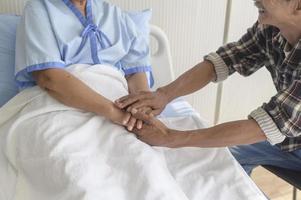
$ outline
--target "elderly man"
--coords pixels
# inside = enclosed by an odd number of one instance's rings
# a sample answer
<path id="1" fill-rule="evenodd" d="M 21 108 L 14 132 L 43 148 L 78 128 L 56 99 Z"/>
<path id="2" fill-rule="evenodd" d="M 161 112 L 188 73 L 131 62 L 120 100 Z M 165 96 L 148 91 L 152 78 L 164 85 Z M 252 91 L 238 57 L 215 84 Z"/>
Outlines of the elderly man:
<path id="1" fill-rule="evenodd" d="M 173 147 L 220 147 L 242 145 L 230 148 L 232 153 L 249 174 L 256 165 L 267 164 L 295 170 L 301 170 L 301 44 L 301 0 L 256 0 L 255 5 L 259 10 L 259 19 L 238 42 L 230 43 L 220 48 L 214 53 L 207 55 L 203 61 L 182 75 L 178 79 L 166 86 L 160 88 L 154 92 L 141 92 L 135 95 L 128 95 L 115 102 L 121 108 L 126 108 L 136 116 L 146 122 L 141 129 L 134 128 L 133 132 L 143 141 L 151 145 Z M 190 131 L 180 131 L 168 129 L 159 121 L 152 116 L 160 113 L 168 102 L 178 97 L 192 93 L 204 87 L 211 81 L 217 82 L 222 81 L 235 72 L 245 76 L 251 75 L 263 66 L 267 68 L 271 74 L 273 81 L 278 92 L 271 100 L 253 111 L 247 120 L 235 121 L 218 125 L 210 128 Z M 142 114 L 138 109 L 151 106 L 153 114 Z"/>

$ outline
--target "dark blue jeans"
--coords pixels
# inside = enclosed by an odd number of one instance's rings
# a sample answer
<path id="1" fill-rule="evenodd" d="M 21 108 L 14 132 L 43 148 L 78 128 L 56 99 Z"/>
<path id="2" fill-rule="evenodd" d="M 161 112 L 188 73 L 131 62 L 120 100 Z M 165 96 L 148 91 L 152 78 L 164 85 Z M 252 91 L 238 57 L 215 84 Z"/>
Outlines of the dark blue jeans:
<path id="1" fill-rule="evenodd" d="M 281 151 L 279 147 L 270 145 L 267 141 L 263 142 L 257 143 L 250 145 L 243 145 L 229 148 L 231 152 L 247 173 L 250 175 L 253 169 L 259 165 L 270 165 L 290 169 L 294 170 L 301 171 L 301 149 L 291 152 L 285 152 Z"/>

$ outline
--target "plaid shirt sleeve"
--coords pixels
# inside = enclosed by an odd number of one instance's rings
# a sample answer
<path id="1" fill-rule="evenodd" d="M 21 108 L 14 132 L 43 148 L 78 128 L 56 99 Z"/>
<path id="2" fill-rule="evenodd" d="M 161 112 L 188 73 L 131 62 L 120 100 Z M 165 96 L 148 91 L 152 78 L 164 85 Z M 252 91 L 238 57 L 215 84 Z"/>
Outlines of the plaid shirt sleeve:
<path id="1" fill-rule="evenodd" d="M 217 79 L 213 82 L 217 82 L 225 80 L 227 77 L 237 71 L 240 75 L 246 76 L 250 75 L 256 71 L 263 66 L 268 59 L 266 55 L 265 49 L 266 42 L 264 32 L 264 28 L 260 26 L 257 21 L 239 41 L 227 44 L 216 51 L 204 57 L 205 60 L 209 61 L 214 64 Z"/>
<path id="2" fill-rule="evenodd" d="M 301 82 L 300 80 L 296 80 L 285 90 L 281 91 L 276 95 L 266 104 L 251 113 L 250 117 L 254 118 L 257 122 L 261 122 L 260 126 L 261 126 L 265 133 L 268 133 L 268 138 L 272 144 L 275 144 L 281 142 L 287 137 L 296 137 L 301 135 Z M 274 121 L 267 120 L 270 116 Z"/>
<path id="3" fill-rule="evenodd" d="M 237 42 L 228 44 L 218 49 L 217 52 L 205 56 L 205 60 L 211 61 L 214 65 L 217 77 L 216 82 L 224 80 L 230 75 L 236 71 L 242 75 L 247 76 L 253 73 L 266 64 L 268 65 L 271 62 L 268 57 L 269 52 L 267 52 L 267 41 L 271 41 L 272 37 L 272 29 L 269 27 L 261 27 L 256 22 L 253 27 L 249 29 L 247 33 Z M 291 138 L 301 136 L 301 81 L 299 77 L 293 77 L 298 75 L 288 74 L 294 79 L 290 85 L 286 88 L 278 91 L 278 92 L 271 100 L 252 112 L 249 117 L 254 119 L 258 124 L 266 135 L 267 139 L 272 145 L 280 143 L 286 138 Z M 291 56 L 291 59 L 296 59 L 293 63 L 299 63 L 297 57 L 298 56 Z M 295 55 L 300 55 L 294 51 Z M 297 50 L 301 53 L 300 49 Z"/>
<path id="4" fill-rule="evenodd" d="M 205 60 L 211 61 L 214 65 L 217 78 L 215 82 L 223 81 L 230 75 L 236 72 L 244 76 L 250 75 L 269 62 L 268 54 L 266 51 L 266 43 L 271 31 L 268 26 L 267 28 L 260 26 L 257 21 L 239 41 L 227 44 L 219 49 L 215 53 L 211 53 L 205 57 Z M 280 92 L 272 98 L 270 102 L 255 110 L 250 114 L 249 118 L 253 118 L 258 124 L 266 135 L 268 141 L 273 145 L 282 142 L 285 138 L 285 136 L 296 136 L 300 132 L 301 122 L 300 123 L 301 118 L 300 103 L 301 94 L 299 95 L 297 91 L 301 89 L 301 85 L 300 82 L 295 82 L 293 86 L 284 91 Z"/>

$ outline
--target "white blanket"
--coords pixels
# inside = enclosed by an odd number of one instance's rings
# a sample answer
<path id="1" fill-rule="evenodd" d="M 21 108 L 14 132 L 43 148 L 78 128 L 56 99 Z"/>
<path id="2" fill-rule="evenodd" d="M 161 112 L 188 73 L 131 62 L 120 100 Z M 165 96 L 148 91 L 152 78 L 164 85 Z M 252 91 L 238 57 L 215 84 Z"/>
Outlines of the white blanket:
<path id="1" fill-rule="evenodd" d="M 154 148 L 136 139 L 134 135 L 128 132 L 122 127 L 114 124 L 100 116 L 65 106 L 49 96 L 48 94 L 37 87 L 33 87 L 22 92 L 0 110 L 0 137 L 1 141 L 0 168 L 0 200 L 7 200 L 147 200 L 220 200 L 224 199 L 239 200 L 256 200 L 265 199 L 261 193 L 234 160 L 226 149 L 214 149 L 184 148 L 180 149 Z M 127 93 L 127 85 L 123 75 L 110 66 L 100 65 L 89 66 L 85 65 L 73 65 L 68 70 L 96 91 L 113 101 Z M 191 117 L 184 117 L 161 119 L 170 127 L 181 129 L 191 129 L 198 128 L 195 119 L 192 115 Z"/>

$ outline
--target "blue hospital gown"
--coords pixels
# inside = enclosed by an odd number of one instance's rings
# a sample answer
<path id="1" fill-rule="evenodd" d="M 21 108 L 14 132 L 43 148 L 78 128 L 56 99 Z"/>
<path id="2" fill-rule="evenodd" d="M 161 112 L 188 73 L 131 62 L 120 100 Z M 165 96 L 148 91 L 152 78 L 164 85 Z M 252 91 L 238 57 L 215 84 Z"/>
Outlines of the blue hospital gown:
<path id="1" fill-rule="evenodd" d="M 31 0 L 26 4 L 22 18 L 17 30 L 16 53 L 16 81 L 20 89 L 27 88 L 36 84 L 31 74 L 34 71 L 51 68 L 65 68 L 70 65 L 79 63 L 84 64 L 109 64 L 116 68 L 125 75 L 141 72 L 146 72 L 151 73 L 151 67 L 148 35 L 140 30 L 129 13 L 123 11 L 117 7 L 101 0 L 87 0 L 86 12 L 86 16 L 83 16 L 70 0 Z"/>

